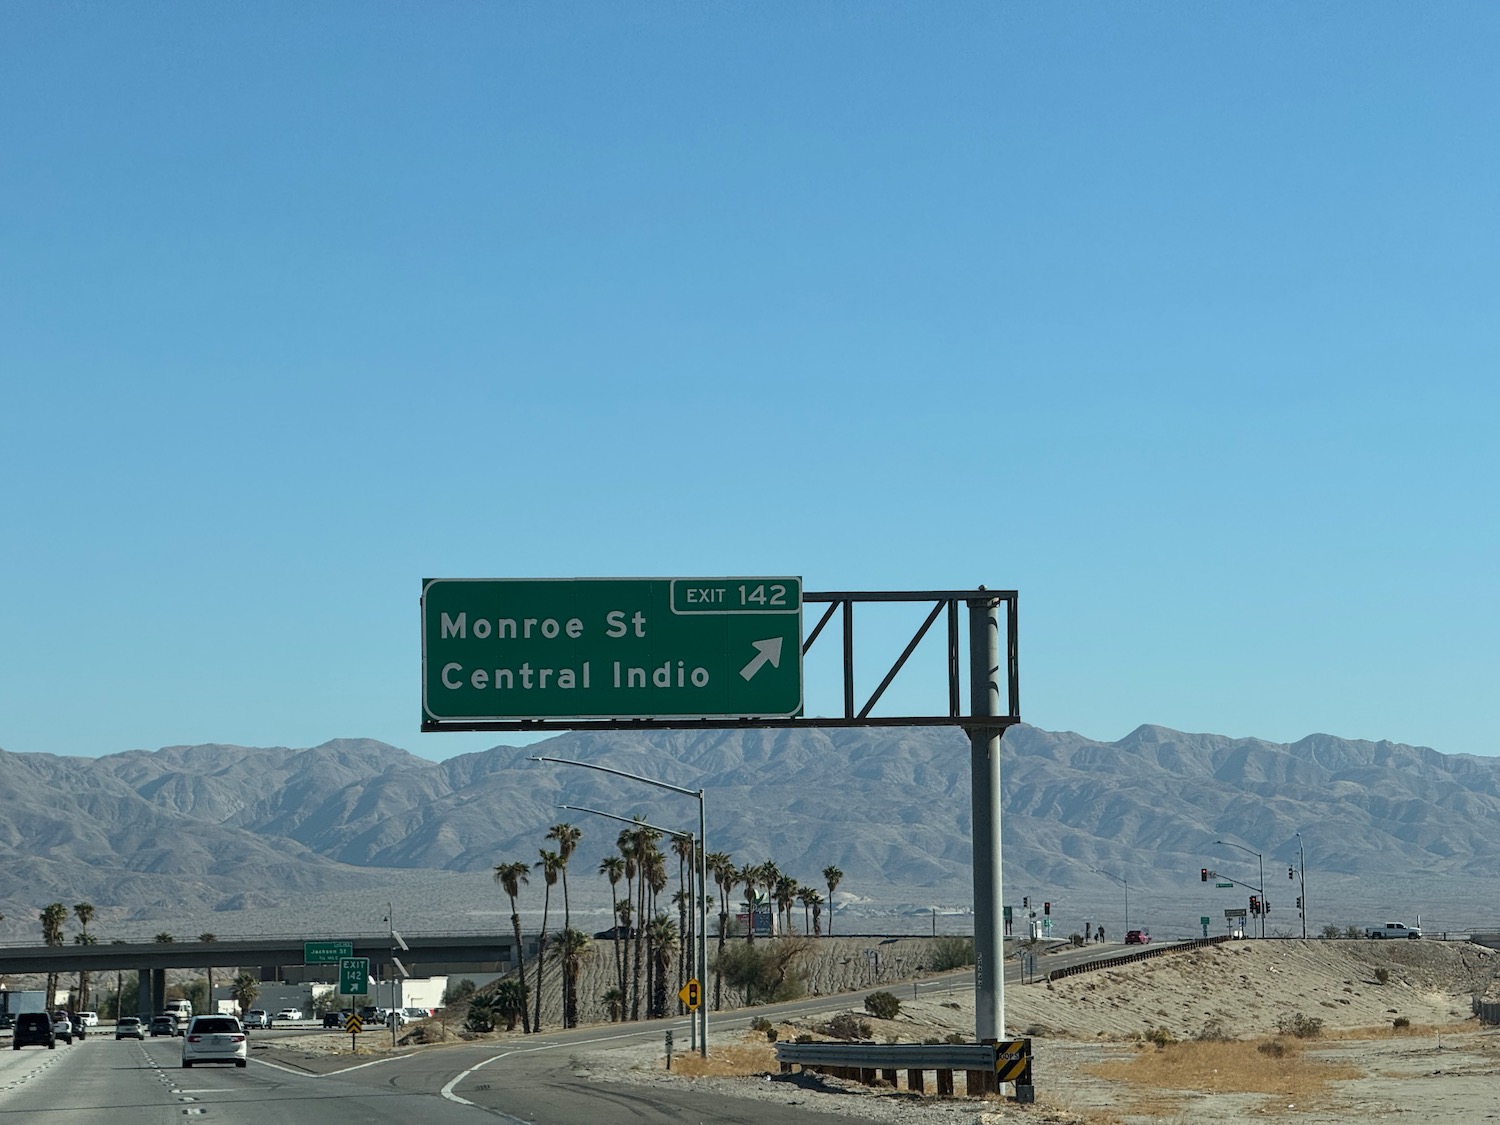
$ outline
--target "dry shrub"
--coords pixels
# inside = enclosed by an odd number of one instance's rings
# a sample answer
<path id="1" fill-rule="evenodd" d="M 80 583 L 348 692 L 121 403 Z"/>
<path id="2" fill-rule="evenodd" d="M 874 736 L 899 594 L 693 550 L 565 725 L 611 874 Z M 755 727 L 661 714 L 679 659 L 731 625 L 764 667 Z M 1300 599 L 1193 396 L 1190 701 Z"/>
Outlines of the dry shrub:
<path id="1" fill-rule="evenodd" d="M 1273 1045 L 1248 1052 L 1242 1042 L 1185 1041 L 1136 1054 L 1133 1058 L 1096 1064 L 1085 1069 L 1107 1080 L 1123 1082 L 1135 1088 L 1272 1095 L 1300 1104 L 1325 1091 L 1330 1083 L 1359 1077 L 1361 1073 L 1355 1066 L 1307 1057 L 1300 1044 L 1272 1040 Z"/>
<path id="2" fill-rule="evenodd" d="M 1203 1028 L 1196 1037 L 1199 1041 L 1212 1042 L 1225 1042 L 1231 1040 L 1232 1036 L 1222 1021 L 1216 1018 L 1210 1018 L 1205 1024 Z"/>
<path id="3" fill-rule="evenodd" d="M 869 1039 L 873 1033 L 871 1025 L 852 1012 L 841 1012 L 829 1019 L 819 1030 L 832 1038 L 851 1041 Z"/>
<path id="4" fill-rule="evenodd" d="M 739 1045 L 715 1045 L 711 1043 L 707 1060 L 692 1052 L 673 1056 L 673 1073 L 691 1077 L 716 1077 L 757 1075 L 779 1070 L 774 1048 L 765 1043 L 751 1043 Z M 665 1066 L 664 1058 L 661 1065 Z"/>
<path id="5" fill-rule="evenodd" d="M 1171 1030 L 1163 1026 L 1149 1028 L 1144 1037 L 1148 1041 L 1154 1044 L 1159 1050 L 1177 1041 Z"/>
<path id="6" fill-rule="evenodd" d="M 1281 1014 L 1276 1023 L 1277 1029 L 1282 1035 L 1290 1035 L 1300 1039 L 1320 1038 L 1322 1034 L 1324 1025 L 1323 1019 L 1308 1016 L 1300 1012 L 1290 1012 Z"/>

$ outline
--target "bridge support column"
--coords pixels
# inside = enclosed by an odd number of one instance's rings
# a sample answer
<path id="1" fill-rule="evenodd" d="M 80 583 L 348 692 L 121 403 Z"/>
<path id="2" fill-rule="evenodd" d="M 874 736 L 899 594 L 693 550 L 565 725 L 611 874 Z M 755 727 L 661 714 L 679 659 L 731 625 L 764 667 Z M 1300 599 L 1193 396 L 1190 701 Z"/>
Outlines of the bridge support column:
<path id="1" fill-rule="evenodd" d="M 137 974 L 137 1014 L 143 1022 L 148 1024 L 153 1012 L 151 1005 L 151 971 L 146 969 L 138 969 Z"/>

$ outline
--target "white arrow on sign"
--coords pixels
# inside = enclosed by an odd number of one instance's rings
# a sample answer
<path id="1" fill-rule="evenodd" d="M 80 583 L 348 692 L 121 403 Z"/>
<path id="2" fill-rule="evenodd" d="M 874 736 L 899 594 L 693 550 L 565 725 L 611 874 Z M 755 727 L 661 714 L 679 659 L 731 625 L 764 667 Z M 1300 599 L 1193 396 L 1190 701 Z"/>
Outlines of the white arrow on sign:
<path id="1" fill-rule="evenodd" d="M 783 637 L 752 641 L 758 653 L 741 671 L 740 675 L 747 681 L 753 678 L 762 666 L 768 662 L 774 667 L 779 667 L 783 643 Z"/>

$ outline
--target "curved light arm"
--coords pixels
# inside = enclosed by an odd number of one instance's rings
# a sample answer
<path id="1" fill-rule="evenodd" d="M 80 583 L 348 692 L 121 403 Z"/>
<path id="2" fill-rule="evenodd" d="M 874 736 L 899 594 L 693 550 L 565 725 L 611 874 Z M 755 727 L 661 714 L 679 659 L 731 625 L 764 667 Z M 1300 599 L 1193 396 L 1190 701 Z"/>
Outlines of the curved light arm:
<path id="1" fill-rule="evenodd" d="M 693 790 L 632 773 L 597 764 L 545 756 L 531 756 L 528 760 L 571 765 L 594 770 L 637 781 L 660 788 L 701 799 L 704 795 L 704 790 Z"/>
<path id="2" fill-rule="evenodd" d="M 1245 846 L 1237 844 L 1231 841 L 1223 840 L 1216 840 L 1215 843 L 1221 845 L 1233 846 L 1250 854 L 1254 855 L 1259 859 L 1263 858 L 1262 853 L 1257 852 Z"/>
<path id="3" fill-rule="evenodd" d="M 604 817 L 626 823 L 643 827 L 675 837 L 685 839 L 695 839 L 692 833 L 674 830 L 655 825 L 637 818 L 629 818 L 603 811 L 585 807 L 560 804 L 557 808 L 566 810 L 583 812 Z"/>

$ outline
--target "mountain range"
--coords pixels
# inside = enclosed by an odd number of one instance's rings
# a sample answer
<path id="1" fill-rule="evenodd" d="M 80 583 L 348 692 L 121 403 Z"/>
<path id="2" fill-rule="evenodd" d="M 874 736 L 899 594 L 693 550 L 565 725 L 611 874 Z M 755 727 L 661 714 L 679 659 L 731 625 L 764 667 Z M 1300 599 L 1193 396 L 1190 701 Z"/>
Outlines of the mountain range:
<path id="1" fill-rule="evenodd" d="M 782 869 L 817 887 L 825 865 L 839 866 L 850 902 L 967 904 L 970 897 L 969 746 L 964 736 L 950 728 L 635 733 L 573 732 L 527 748 L 504 746 L 435 762 L 381 742 L 345 738 L 302 749 L 200 744 L 87 758 L 0 751 L 0 912 L 31 935 L 37 908 L 53 900 L 156 915 L 263 908 L 301 896 L 376 894 L 396 881 L 433 880 L 432 872 L 488 874 L 503 859 L 534 859 L 549 825 L 568 819 L 585 831 L 573 864 L 591 875 L 623 826 L 556 807 L 565 803 L 696 831 L 697 802 L 592 771 L 530 761 L 537 754 L 603 764 L 706 793 L 710 846 L 742 863 L 774 859 Z M 1288 744 L 1143 726 L 1114 743 L 1022 725 L 1008 731 L 1001 746 L 1005 880 L 1063 888 L 1099 881 L 1093 870 L 1127 871 L 1132 887 L 1181 885 L 1213 857 L 1248 880 L 1253 860 L 1213 844 L 1221 838 L 1263 854 L 1269 867 L 1297 862 L 1299 841 L 1321 872 L 1350 877 L 1500 877 L 1500 759 L 1443 754 L 1427 748 L 1316 735 Z"/>

